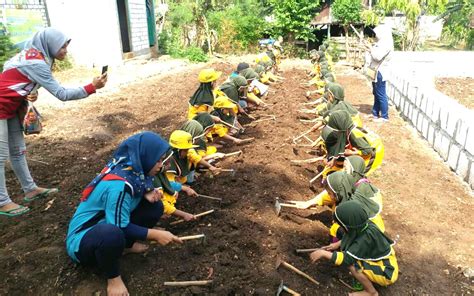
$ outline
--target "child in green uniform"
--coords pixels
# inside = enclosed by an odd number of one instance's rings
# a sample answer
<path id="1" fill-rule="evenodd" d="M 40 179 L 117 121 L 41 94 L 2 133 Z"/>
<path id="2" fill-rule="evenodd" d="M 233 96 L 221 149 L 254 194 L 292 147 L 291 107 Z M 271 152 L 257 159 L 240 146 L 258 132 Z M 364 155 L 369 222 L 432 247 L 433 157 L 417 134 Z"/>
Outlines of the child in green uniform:
<path id="1" fill-rule="evenodd" d="M 383 286 L 387 286 L 395 283 L 398 278 L 398 264 L 393 247 L 394 242 L 381 232 L 378 227 L 369 220 L 366 212 L 357 201 L 348 201 L 335 208 L 335 220 L 344 228 L 344 233 L 340 241 L 326 246 L 311 253 L 310 258 L 313 263 L 323 258 L 332 262 L 336 265 L 344 265 L 349 267 L 349 270 L 353 277 L 362 284 L 364 291 L 352 293 L 349 295 L 379 295 L 373 284 L 374 283 Z"/>
<path id="2" fill-rule="evenodd" d="M 377 135 L 362 128 L 359 128 L 354 124 L 350 115 L 347 111 L 343 110 L 335 111 L 330 115 L 326 125 L 321 132 L 321 136 L 324 141 L 328 160 L 330 161 L 340 154 L 347 156 L 354 155 L 360 155 L 366 162 L 366 174 L 370 174 L 381 165 L 384 153 L 384 148 L 380 138 Z"/>
<path id="3" fill-rule="evenodd" d="M 213 91 L 216 86 L 217 79 L 221 76 L 221 72 L 218 72 L 213 69 L 203 69 L 199 74 L 198 79 L 200 83 L 199 87 L 191 97 L 189 100 L 188 119 L 191 119 L 197 115 L 198 113 L 205 112 L 209 113 L 212 109 L 214 101 L 214 96 Z"/>
<path id="4" fill-rule="evenodd" d="M 195 166 L 190 151 L 198 146 L 193 144 L 191 134 L 181 130 L 176 130 L 171 134 L 169 142 L 173 153 L 169 161 L 169 167 L 166 168 L 166 177 L 169 182 L 173 183 L 174 182 L 182 185 L 174 189 L 178 192 L 183 190 L 189 197 L 196 197 L 199 195 L 186 183 L 192 179 Z M 162 199 L 164 207 L 165 214 L 174 215 L 181 217 L 186 221 L 195 219 L 194 215 L 180 210 L 177 210 L 175 205 L 178 195 L 177 193 L 173 195 L 164 194 Z"/>

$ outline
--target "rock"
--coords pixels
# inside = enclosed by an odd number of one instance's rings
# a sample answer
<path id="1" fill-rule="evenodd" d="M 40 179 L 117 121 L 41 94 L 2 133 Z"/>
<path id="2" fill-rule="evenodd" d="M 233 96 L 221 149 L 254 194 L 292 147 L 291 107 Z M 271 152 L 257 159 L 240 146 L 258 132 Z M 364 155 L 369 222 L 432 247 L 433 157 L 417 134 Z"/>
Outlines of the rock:
<path id="1" fill-rule="evenodd" d="M 468 267 L 470 268 L 466 268 L 463 272 L 464 276 L 468 278 L 473 278 L 474 276 L 474 268 Z"/>

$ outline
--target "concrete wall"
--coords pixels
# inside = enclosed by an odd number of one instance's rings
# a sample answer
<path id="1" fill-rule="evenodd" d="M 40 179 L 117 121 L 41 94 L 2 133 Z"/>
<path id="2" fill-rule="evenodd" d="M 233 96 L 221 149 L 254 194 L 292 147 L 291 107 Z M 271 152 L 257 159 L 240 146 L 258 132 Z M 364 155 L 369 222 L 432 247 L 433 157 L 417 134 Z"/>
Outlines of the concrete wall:
<path id="1" fill-rule="evenodd" d="M 128 4 L 130 23 L 130 31 L 131 43 L 132 51 L 137 54 L 149 52 L 149 43 L 146 12 L 146 5 L 144 0 L 129 0 Z"/>
<path id="2" fill-rule="evenodd" d="M 77 64 L 89 66 L 116 65 L 123 63 L 123 56 L 119 22 L 116 0 L 83 0 L 79 1 L 75 0 L 49 0 L 47 2 L 51 25 L 61 30 L 71 37 L 72 41 L 69 47 L 72 56 Z M 148 54 L 150 51 L 149 47 L 145 0 L 128 0 L 128 7 L 130 43 L 133 56 Z"/>
<path id="3" fill-rule="evenodd" d="M 461 76 L 474 77 L 474 68 L 472 64 L 474 60 L 474 53 L 467 54 L 463 53 L 451 53 L 448 60 L 448 55 L 433 53 L 397 53 L 392 61 L 391 73 L 388 73 L 387 94 L 402 115 L 430 144 L 447 163 L 449 167 L 474 189 L 474 110 L 470 110 L 453 99 L 436 90 L 432 81 L 434 77 Z M 465 63 L 457 65 L 456 61 Z M 457 70 L 458 75 L 454 75 Z"/>
<path id="4" fill-rule="evenodd" d="M 72 57 L 74 58 L 75 63 L 87 66 L 117 65 L 122 63 L 122 51 L 116 3 L 116 0 L 83 0 L 79 1 L 71 0 L 48 0 L 47 4 L 52 26 L 59 29 L 68 35 L 72 39 L 68 48 Z"/>

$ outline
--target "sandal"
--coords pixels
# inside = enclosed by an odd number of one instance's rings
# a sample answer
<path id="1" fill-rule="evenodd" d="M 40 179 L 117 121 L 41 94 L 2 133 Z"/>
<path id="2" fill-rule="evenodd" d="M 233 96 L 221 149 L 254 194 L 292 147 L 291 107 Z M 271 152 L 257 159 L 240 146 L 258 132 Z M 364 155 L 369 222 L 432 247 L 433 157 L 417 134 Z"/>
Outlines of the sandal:
<path id="1" fill-rule="evenodd" d="M 49 194 L 56 193 L 59 191 L 57 188 L 49 188 L 51 189 L 47 189 L 44 191 L 35 195 L 34 196 L 29 198 L 25 196 L 24 199 L 25 202 L 29 202 L 42 198 L 47 197 Z"/>
<path id="2" fill-rule="evenodd" d="M 13 217 L 21 215 L 28 212 L 30 209 L 27 207 L 20 205 L 18 207 L 10 210 L 4 211 L 0 211 L 0 215 L 8 216 L 9 217 Z"/>

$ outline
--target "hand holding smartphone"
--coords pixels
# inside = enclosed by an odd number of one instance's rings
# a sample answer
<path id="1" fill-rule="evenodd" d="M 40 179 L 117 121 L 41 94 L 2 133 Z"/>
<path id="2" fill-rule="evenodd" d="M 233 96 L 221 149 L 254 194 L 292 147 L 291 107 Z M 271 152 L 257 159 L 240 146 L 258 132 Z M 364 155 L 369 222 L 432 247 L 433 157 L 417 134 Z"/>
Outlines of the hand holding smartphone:
<path id="1" fill-rule="evenodd" d="M 102 73 L 100 74 L 105 75 L 106 75 L 108 70 L 108 65 L 106 65 L 102 67 Z"/>

